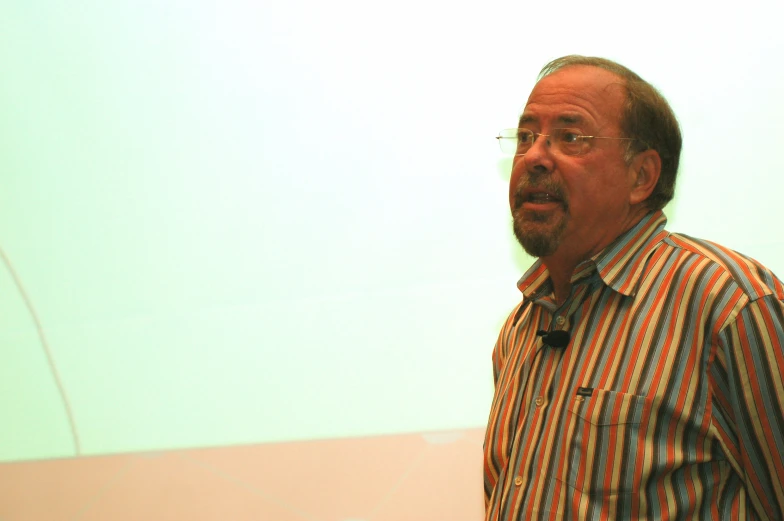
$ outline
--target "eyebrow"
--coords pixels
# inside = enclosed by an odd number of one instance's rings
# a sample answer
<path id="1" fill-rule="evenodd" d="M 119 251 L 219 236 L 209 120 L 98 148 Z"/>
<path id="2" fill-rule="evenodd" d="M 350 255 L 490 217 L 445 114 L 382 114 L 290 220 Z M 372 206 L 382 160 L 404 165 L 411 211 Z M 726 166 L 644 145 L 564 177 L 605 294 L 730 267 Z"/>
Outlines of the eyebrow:
<path id="1" fill-rule="evenodd" d="M 584 118 L 578 114 L 564 114 L 556 117 L 556 122 L 560 124 L 578 124 L 583 122 Z M 538 120 L 538 118 L 532 115 L 528 114 L 529 115 L 523 114 L 520 118 L 518 124 L 518 128 L 528 123 L 536 123 Z"/>
<path id="2" fill-rule="evenodd" d="M 565 114 L 567 115 L 562 115 L 557 118 L 558 123 L 577 124 L 583 122 L 584 118 L 577 114 Z"/>
<path id="3" fill-rule="evenodd" d="M 536 118 L 533 116 L 523 114 L 525 115 L 521 115 L 521 116 L 518 123 L 518 128 L 524 126 L 522 125 L 527 123 L 536 122 Z"/>

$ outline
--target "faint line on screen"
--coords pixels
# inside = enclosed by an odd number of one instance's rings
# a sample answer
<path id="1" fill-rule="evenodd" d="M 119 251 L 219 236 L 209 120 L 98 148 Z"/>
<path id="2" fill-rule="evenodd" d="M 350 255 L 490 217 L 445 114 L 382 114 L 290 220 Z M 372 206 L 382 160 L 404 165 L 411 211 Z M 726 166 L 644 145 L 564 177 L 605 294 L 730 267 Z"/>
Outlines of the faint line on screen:
<path id="1" fill-rule="evenodd" d="M 68 419 L 76 456 L 81 456 L 81 447 L 79 438 L 70 403 L 58 372 L 52 355 L 40 320 L 30 298 L 23 286 L 19 277 L 4 250 L 0 246 L 0 255 L 18 290 L 35 324 L 39 339 L 47 358 L 47 362 L 56 384 Z"/>

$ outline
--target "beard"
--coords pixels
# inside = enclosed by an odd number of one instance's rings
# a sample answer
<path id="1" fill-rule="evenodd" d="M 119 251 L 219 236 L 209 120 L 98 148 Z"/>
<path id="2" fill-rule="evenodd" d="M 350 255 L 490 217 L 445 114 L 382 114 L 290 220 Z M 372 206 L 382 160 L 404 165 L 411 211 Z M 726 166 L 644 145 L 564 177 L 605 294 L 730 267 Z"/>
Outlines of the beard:
<path id="1" fill-rule="evenodd" d="M 546 257 L 554 254 L 560 245 L 562 237 L 567 225 L 568 217 L 568 202 L 563 199 L 563 193 L 557 185 L 548 181 L 537 183 L 529 180 L 521 182 L 517 190 L 512 211 L 514 233 L 518 241 L 526 252 L 533 257 Z M 527 186 L 542 188 L 562 199 L 562 211 L 550 212 L 541 212 L 530 210 L 524 210 L 522 206 L 523 202 L 522 193 Z"/>
<path id="2" fill-rule="evenodd" d="M 562 215 L 558 217 L 537 212 L 517 210 L 513 214 L 513 232 L 526 253 L 534 257 L 546 257 L 552 255 L 560 245 L 562 236 L 567 224 L 566 216 Z"/>

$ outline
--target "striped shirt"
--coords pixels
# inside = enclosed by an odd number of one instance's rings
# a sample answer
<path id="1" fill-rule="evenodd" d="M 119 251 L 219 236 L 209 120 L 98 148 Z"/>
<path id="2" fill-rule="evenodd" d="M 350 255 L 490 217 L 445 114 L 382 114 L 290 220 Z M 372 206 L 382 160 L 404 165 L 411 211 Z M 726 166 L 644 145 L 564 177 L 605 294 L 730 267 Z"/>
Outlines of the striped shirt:
<path id="1" fill-rule="evenodd" d="M 496 388 L 485 438 L 484 479 L 486 521 L 543 519 L 606 520 L 741 520 L 782 519 L 784 495 L 784 286 L 769 270 L 753 260 L 718 245 L 663 230 L 667 220 L 662 212 L 653 212 L 594 257 L 578 265 L 571 279 L 571 295 L 560 307 L 556 302 L 546 267 L 538 260 L 518 283 L 524 299 L 505 322 L 492 355 Z M 566 349 L 544 345 L 537 330 L 569 330 L 571 338 Z"/>

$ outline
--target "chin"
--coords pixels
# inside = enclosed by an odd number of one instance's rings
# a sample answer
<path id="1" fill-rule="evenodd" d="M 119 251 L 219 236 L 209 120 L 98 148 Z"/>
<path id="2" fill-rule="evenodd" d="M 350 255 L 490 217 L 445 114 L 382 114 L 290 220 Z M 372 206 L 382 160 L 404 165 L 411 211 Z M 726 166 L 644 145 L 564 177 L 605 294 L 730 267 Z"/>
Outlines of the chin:
<path id="1" fill-rule="evenodd" d="M 548 223 L 549 219 L 530 219 L 527 211 L 525 216 L 519 214 L 515 215 L 513 222 L 513 231 L 518 241 L 526 252 L 530 255 L 536 257 L 546 257 L 552 255 L 557 249 L 560 244 L 562 235 L 566 227 L 566 219 L 561 219 L 554 223 Z"/>

